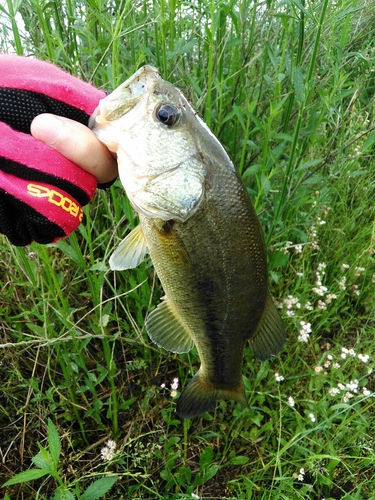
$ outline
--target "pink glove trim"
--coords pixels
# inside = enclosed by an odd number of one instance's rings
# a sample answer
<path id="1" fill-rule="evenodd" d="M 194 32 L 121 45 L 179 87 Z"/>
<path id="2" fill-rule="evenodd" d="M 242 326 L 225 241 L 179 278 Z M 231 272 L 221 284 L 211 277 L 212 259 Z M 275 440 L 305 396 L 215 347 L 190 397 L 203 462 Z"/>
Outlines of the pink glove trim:
<path id="1" fill-rule="evenodd" d="M 30 135 L 17 132 L 7 125 L 0 122 L 0 156 L 41 172 L 49 174 L 70 182 L 78 187 L 85 192 L 90 199 L 93 195 L 97 186 L 96 180 L 94 176 L 79 167 L 42 142 L 38 141 Z M 13 181 L 17 187 L 19 178 L 15 176 Z M 0 182 L 0 187 L 4 187 Z"/>
<path id="2" fill-rule="evenodd" d="M 91 115 L 98 103 L 106 94 L 87 83 L 67 73 L 51 64 L 34 58 L 0 54 L 0 87 L 7 88 L 11 88 L 32 91 L 47 95 L 53 98 L 80 109 Z"/>
<path id="3" fill-rule="evenodd" d="M 29 181 L 15 177 L 10 174 L 0 171 L 0 183 L 1 189 L 15 198 L 26 203 L 36 211 L 44 216 L 50 221 L 56 224 L 68 235 L 77 228 L 82 220 L 83 215 L 81 206 L 74 198 L 64 191 L 60 189 L 45 183 Z"/>

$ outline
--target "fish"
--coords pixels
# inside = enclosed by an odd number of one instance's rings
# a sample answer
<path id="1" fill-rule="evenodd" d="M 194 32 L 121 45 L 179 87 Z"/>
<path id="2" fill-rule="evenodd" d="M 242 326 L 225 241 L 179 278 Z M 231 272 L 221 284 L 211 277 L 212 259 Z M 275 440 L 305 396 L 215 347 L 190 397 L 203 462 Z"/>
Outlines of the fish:
<path id="1" fill-rule="evenodd" d="M 146 64 L 100 102 L 90 119 L 89 126 L 99 140 L 117 155 L 120 180 L 132 206 L 139 216 L 139 225 L 129 233 L 111 255 L 109 263 L 112 270 L 123 270 L 137 267 L 149 254 L 165 295 L 157 306 L 146 316 L 145 327 L 151 340 L 162 348 L 175 353 L 185 353 L 196 347 L 200 360 L 200 368 L 180 394 L 176 407 L 177 414 L 182 418 L 194 418 L 214 410 L 219 399 L 229 399 L 248 407 L 242 375 L 242 365 L 245 346 L 249 344 L 256 359 L 262 361 L 276 355 L 283 348 L 286 338 L 284 325 L 269 293 L 266 251 L 262 228 L 245 186 L 224 148 L 178 88 L 162 78 L 156 68 Z"/>

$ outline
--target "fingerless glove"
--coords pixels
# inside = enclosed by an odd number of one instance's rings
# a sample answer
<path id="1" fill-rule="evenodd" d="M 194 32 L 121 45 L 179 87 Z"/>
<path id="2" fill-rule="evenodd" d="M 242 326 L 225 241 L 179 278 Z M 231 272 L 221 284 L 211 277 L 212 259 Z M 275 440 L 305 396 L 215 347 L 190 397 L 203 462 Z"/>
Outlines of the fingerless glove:
<path id="1" fill-rule="evenodd" d="M 44 244 L 53 242 L 69 234 L 77 228 L 83 218 L 82 207 L 90 201 L 97 186 L 96 179 L 91 175 L 30 134 L 30 125 L 35 116 L 42 113 L 51 113 L 70 118 L 86 125 L 90 116 L 100 100 L 105 94 L 92 86 L 64 72 L 51 64 L 31 58 L 6 55 L 0 55 L 0 232 L 6 235 L 12 244 L 21 246 L 29 244 L 33 240 Z"/>

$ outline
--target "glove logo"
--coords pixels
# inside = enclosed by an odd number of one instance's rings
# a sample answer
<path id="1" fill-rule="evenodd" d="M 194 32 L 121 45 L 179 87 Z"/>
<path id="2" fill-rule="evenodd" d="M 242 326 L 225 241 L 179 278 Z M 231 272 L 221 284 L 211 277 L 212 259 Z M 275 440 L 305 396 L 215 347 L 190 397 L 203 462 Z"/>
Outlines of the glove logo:
<path id="1" fill-rule="evenodd" d="M 83 218 L 83 214 L 82 209 L 78 204 L 71 199 L 63 195 L 59 192 L 41 185 L 35 184 L 28 184 L 27 189 L 28 194 L 35 197 L 40 198 L 47 198 L 49 203 L 61 208 L 72 216 L 78 218 L 79 222 L 81 222 Z"/>

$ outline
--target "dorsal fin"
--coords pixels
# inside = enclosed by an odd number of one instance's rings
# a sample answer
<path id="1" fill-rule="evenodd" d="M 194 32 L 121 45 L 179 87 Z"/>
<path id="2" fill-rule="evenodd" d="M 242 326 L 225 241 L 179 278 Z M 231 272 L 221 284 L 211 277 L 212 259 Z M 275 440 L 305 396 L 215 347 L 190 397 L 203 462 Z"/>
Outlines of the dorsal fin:
<path id="1" fill-rule="evenodd" d="M 280 351 L 284 344 L 286 339 L 285 329 L 281 318 L 268 291 L 267 295 L 265 308 L 257 329 L 253 335 L 249 339 L 254 355 L 258 360 L 263 361 L 275 355 Z"/>

